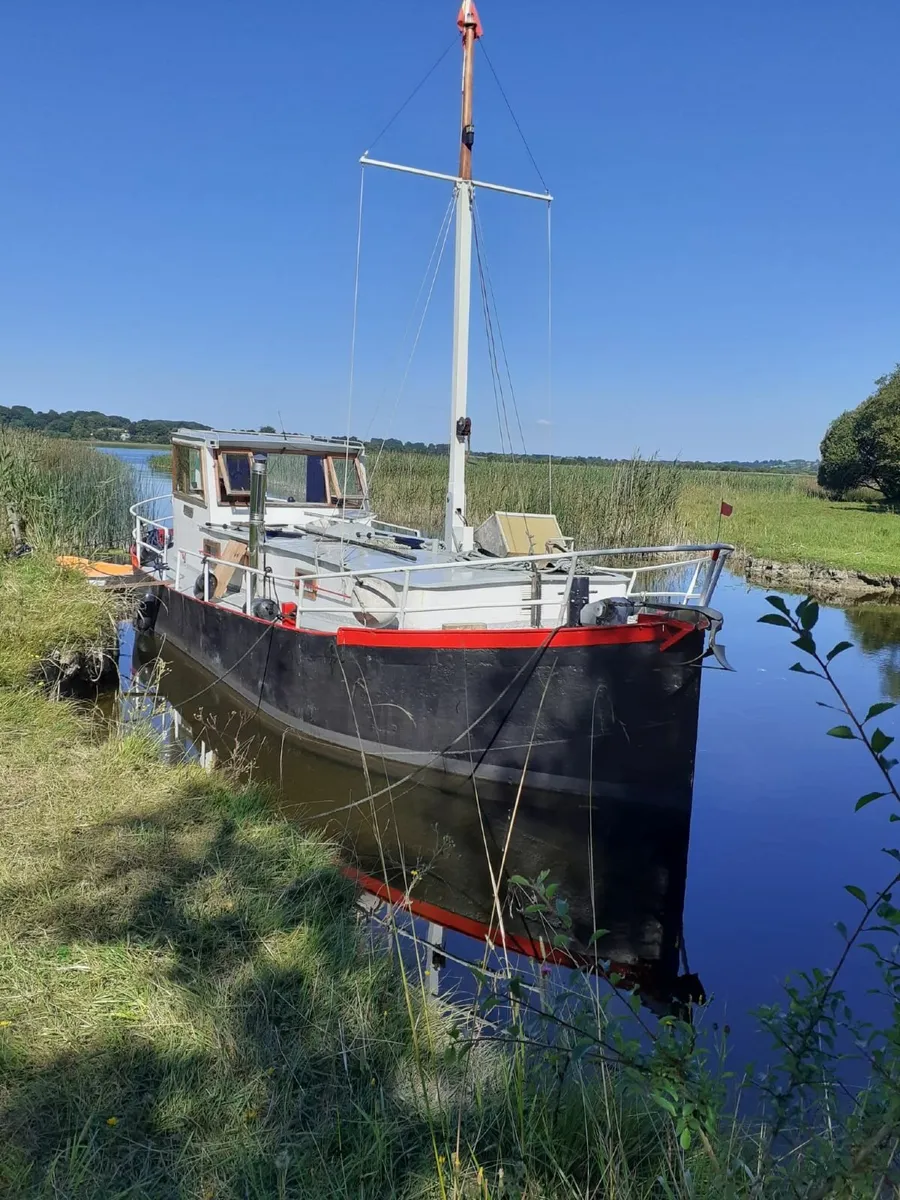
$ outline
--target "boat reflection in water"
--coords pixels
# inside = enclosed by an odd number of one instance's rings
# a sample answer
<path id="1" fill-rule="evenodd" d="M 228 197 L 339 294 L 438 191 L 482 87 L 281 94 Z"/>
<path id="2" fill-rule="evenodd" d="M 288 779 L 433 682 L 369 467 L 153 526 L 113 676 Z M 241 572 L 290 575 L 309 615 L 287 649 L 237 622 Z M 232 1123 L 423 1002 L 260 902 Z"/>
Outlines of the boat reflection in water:
<path id="1" fill-rule="evenodd" d="M 704 997 L 698 978 L 687 971 L 682 930 L 699 694 L 699 671 L 696 688 L 684 695 L 683 753 L 677 765 L 668 760 L 662 795 L 646 795 L 646 773 L 636 794 L 590 800 L 524 791 L 486 792 L 482 786 L 440 775 L 440 785 L 416 774 L 391 781 L 382 765 L 368 756 L 365 772 L 358 764 L 329 757 L 243 703 L 224 685 L 160 639 L 139 635 L 135 646 L 133 680 L 124 702 L 128 709 L 152 701 L 168 753 L 241 759 L 251 764 L 256 777 L 273 784 L 284 816 L 325 832 L 341 844 L 350 870 L 368 894 L 410 912 L 426 943 L 439 948 L 433 965 L 446 965 L 444 981 L 461 983 L 460 963 L 483 964 L 489 928 L 492 944 L 513 953 L 546 962 L 578 960 L 596 966 L 601 959 L 629 986 L 638 985 L 643 1003 L 658 1012 L 679 1011 Z M 562 956 L 551 949 L 552 926 L 542 914 L 527 915 L 528 892 L 509 881 L 513 875 L 534 881 L 543 872 L 556 884 L 572 918 L 571 945 Z M 496 925 L 495 885 L 503 914 L 503 935 Z M 608 931 L 592 944 L 595 928 Z"/>

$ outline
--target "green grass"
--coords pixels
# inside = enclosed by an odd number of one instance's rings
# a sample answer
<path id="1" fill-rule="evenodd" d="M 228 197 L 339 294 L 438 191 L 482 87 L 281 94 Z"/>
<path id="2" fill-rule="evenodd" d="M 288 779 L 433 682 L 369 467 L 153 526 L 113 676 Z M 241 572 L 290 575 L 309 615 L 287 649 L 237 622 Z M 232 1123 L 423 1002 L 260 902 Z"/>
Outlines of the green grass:
<path id="1" fill-rule="evenodd" d="M 724 494 L 734 506 L 733 516 L 718 522 L 719 496 L 707 486 L 695 484 L 686 488 L 682 496 L 682 512 L 694 535 L 706 539 L 713 538 L 719 528 L 721 538 L 734 543 L 741 550 L 751 555 L 784 563 L 816 564 L 874 575 L 900 575 L 900 516 L 875 505 L 829 501 L 801 491 L 781 494 L 742 492 L 732 489 Z"/>
<path id="2" fill-rule="evenodd" d="M 91 656 L 105 650 L 117 641 L 116 621 L 123 609 L 122 598 L 114 593 L 91 585 L 80 572 L 60 566 L 51 555 L 38 553 L 15 560 L 0 560 L 0 687 L 20 686 L 40 674 L 41 666 L 53 655 L 64 658 L 79 654 Z"/>
<path id="3" fill-rule="evenodd" d="M 207 1197 L 211 1200 L 281 1197 L 564 1197 L 594 1193 L 604 1177 L 622 1197 L 654 1197 L 660 1174 L 683 1196 L 685 1169 L 702 1179 L 711 1167 L 702 1154 L 672 1155 L 671 1128 L 604 1069 L 584 1081 L 577 1070 L 560 1094 L 556 1070 L 522 1062 L 487 1041 L 461 1057 L 450 1034 L 456 1021 L 398 961 L 364 936 L 354 912 L 354 889 L 338 871 L 332 847 L 267 814 L 265 794 L 194 766 L 161 767 L 153 740 L 140 731 L 101 740 L 73 709 L 26 691 L 0 690 L 0 759 L 4 786 L 0 822 L 0 1192 L 19 1198 Z"/>
<path id="4" fill-rule="evenodd" d="M 25 521 L 25 540 L 33 546 L 58 552 L 85 554 L 128 546 L 131 534 L 129 508 L 138 498 L 135 477 L 129 465 L 84 443 L 45 437 L 39 434 L 5 428 L 0 430 L 0 547 L 8 542 L 7 509 L 14 508 Z"/>

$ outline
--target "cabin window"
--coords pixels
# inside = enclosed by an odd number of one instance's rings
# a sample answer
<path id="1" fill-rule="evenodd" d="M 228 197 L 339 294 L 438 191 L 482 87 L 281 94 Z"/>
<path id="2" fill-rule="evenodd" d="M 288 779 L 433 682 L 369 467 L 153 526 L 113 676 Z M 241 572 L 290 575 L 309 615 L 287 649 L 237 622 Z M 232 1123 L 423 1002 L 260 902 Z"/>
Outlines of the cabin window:
<path id="1" fill-rule="evenodd" d="M 316 473 L 308 471 L 309 457 L 301 454 L 269 454 L 267 472 L 267 500 L 276 503 L 296 503 L 300 504 L 314 502 L 308 497 L 307 490 L 309 475 Z"/>
<path id="2" fill-rule="evenodd" d="M 270 452 L 267 457 L 266 500 L 270 504 L 335 505 L 345 502 L 347 506 L 359 507 L 365 499 L 362 470 L 355 455 L 350 458 L 314 454 Z M 250 502 L 252 453 L 246 450 L 218 451 L 217 458 L 218 487 L 221 502 L 244 506 Z"/>
<path id="3" fill-rule="evenodd" d="M 173 491 L 186 497 L 204 500 L 203 474 L 200 448 L 176 443 L 173 447 Z"/>
<path id="4" fill-rule="evenodd" d="M 332 501 L 337 502 L 341 500 L 348 506 L 360 506 L 364 499 L 364 493 L 358 461 L 355 456 L 347 457 L 340 457 L 336 456 L 329 459 L 330 475 L 330 488 Z"/>
<path id="5" fill-rule="evenodd" d="M 218 461 L 219 471 L 224 493 L 223 499 L 241 502 L 248 500 L 250 492 L 251 466 L 251 455 L 243 450 L 236 452 L 223 452 L 219 454 Z"/>

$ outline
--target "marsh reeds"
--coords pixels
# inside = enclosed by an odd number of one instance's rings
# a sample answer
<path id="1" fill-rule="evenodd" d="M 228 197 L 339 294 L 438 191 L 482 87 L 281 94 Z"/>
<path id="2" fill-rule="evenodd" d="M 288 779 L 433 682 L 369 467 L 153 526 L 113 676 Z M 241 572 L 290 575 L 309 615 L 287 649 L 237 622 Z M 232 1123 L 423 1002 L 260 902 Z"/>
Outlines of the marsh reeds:
<path id="1" fill-rule="evenodd" d="M 10 518 L 15 513 L 23 528 L 24 540 L 34 547 L 59 553 L 88 554 L 127 547 L 130 538 L 131 520 L 128 508 L 138 499 L 138 482 L 130 466 L 81 442 L 48 438 L 36 433 L 0 427 L 0 545 L 11 541 Z"/>
<path id="2" fill-rule="evenodd" d="M 495 511 L 555 512 L 564 535 L 573 537 L 578 548 L 651 545 L 677 542 L 685 535 L 678 504 L 682 483 L 681 469 L 654 460 L 637 457 L 608 466 L 564 464 L 553 467 L 552 480 L 546 463 L 530 460 L 471 458 L 467 475 L 469 521 L 477 526 Z M 443 530 L 446 487 L 446 461 L 441 457 L 402 452 L 385 452 L 372 470 L 373 505 L 381 518 L 416 526 L 433 535 Z"/>

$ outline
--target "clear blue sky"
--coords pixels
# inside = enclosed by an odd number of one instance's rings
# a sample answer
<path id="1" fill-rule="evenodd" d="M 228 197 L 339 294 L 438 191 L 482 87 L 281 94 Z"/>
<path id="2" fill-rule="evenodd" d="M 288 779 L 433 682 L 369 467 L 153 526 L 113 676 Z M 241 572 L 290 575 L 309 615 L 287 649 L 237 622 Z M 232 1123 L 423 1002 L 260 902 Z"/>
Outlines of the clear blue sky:
<path id="1" fill-rule="evenodd" d="M 866 396 L 873 380 L 900 360 L 900 88 L 897 83 L 900 7 L 896 0 L 755 0 L 751 3 L 481 0 L 486 46 L 554 195 L 554 408 L 547 425 L 545 217 L 540 203 L 486 196 L 482 202 L 485 242 L 528 448 L 616 455 L 640 450 L 693 458 L 811 457 L 829 419 Z M 454 35 L 455 0 L 418 3 L 215 0 L 36 0 L 5 7 L 0 70 L 0 231 L 0 397 L 37 408 L 81 408 L 240 425 L 268 423 L 329 434 L 345 430 L 360 153 Z M 416 439 L 445 441 L 449 366 L 449 251 L 402 398 L 402 336 L 448 197 L 443 184 L 371 172 L 367 177 L 353 430 Z M 455 46 L 374 154 L 452 172 L 457 154 L 458 51 Z M 476 75 L 475 177 L 541 188 L 483 60 Z M 497 448 L 497 424 L 476 306 L 471 398 L 476 448 Z"/>

